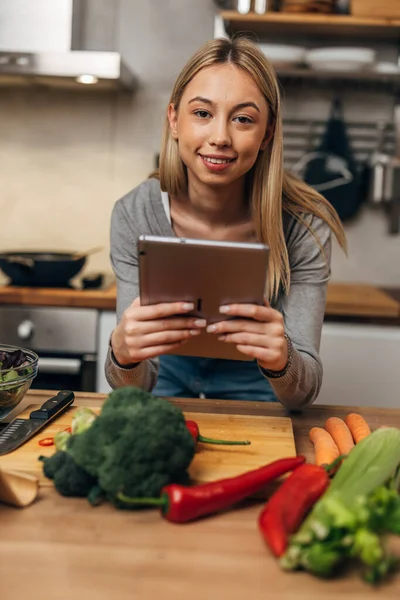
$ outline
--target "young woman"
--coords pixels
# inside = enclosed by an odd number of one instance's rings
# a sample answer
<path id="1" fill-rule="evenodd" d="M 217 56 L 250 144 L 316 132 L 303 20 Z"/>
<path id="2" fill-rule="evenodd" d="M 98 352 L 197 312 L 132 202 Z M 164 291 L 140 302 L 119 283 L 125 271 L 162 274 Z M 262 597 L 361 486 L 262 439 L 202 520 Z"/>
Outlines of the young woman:
<path id="1" fill-rule="evenodd" d="M 331 231 L 345 249 L 345 236 L 338 216 L 329 203 L 311 188 L 284 171 L 280 94 L 274 70 L 257 46 L 247 39 L 239 37 L 233 40 L 215 39 L 202 46 L 184 68 L 176 81 L 168 107 L 161 150 L 159 172 L 117 202 L 113 211 L 111 227 L 111 260 L 117 279 L 117 327 L 112 333 L 106 367 L 107 380 L 112 387 L 134 384 L 161 396 L 173 396 L 280 401 L 289 408 L 300 408 L 317 397 L 322 381 L 322 365 L 318 354 L 325 307 L 326 289 L 330 273 Z M 265 306 L 235 305 L 221 307 L 221 312 L 237 317 L 214 325 L 186 316 L 193 307 L 182 302 L 140 306 L 138 282 L 137 238 L 140 234 L 240 241 L 262 241 L 271 246 Z M 254 359 L 250 361 L 234 361 L 174 356 L 173 351 L 203 328 Z"/>

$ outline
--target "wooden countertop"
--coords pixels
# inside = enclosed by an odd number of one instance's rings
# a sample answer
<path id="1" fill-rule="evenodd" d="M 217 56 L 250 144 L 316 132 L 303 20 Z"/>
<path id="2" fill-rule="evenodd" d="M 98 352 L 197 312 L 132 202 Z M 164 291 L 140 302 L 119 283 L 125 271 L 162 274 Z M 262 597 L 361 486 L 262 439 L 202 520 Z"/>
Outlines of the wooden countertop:
<path id="1" fill-rule="evenodd" d="M 326 311 L 326 316 L 337 316 L 363 318 L 396 320 L 400 320 L 400 301 L 390 296 L 387 292 L 370 285 L 337 283 L 330 283 L 328 289 Z M 4 286 L 0 286 L 0 304 L 11 305 L 75 307 L 114 311 L 116 304 L 116 285 L 111 285 L 107 290 L 80 290 L 41 288 L 31 288 Z"/>
<path id="2" fill-rule="evenodd" d="M 380 596 L 387 600 L 398 599 L 400 592 L 400 574 L 378 590 L 371 589 L 354 574 L 330 581 L 321 581 L 305 573 L 283 573 L 262 542 L 256 525 L 261 503 L 256 503 L 185 526 L 171 524 L 161 518 L 157 510 L 119 511 L 108 505 L 93 508 L 83 499 L 69 499 L 61 497 L 50 488 L 42 489 L 37 503 L 25 509 L 0 507 L 0 550 L 1 596 L 8 600 L 19 600 L 23 598 L 42 598 L 104 600 L 114 597 L 120 600 L 153 600 L 157 598 L 168 600 L 201 600 L 216 598 L 234 600 L 257 600 L 274 599 L 295 600 L 324 599 L 363 600 Z M 173 403 L 185 410 L 205 412 L 286 416 L 285 409 L 279 405 L 267 403 L 188 399 L 172 399 Z M 292 415 L 297 451 L 312 459 L 312 449 L 307 436 L 311 426 L 322 425 L 330 415 L 344 416 L 351 408 L 313 406 L 302 414 Z M 388 424 L 400 427 L 400 410 L 355 408 L 368 419 L 372 427 Z M 99 407 L 105 395 L 77 393 L 76 404 Z M 42 403 L 51 393 L 34 390 L 27 394 L 28 403 Z"/>
<path id="3" fill-rule="evenodd" d="M 12 305 L 33 306 L 69 307 L 86 308 L 92 308 L 102 310 L 109 310 L 114 311 L 116 307 L 116 285 L 112 284 L 109 288 L 103 290 L 97 289 L 91 289 L 81 290 L 62 288 L 39 288 L 7 286 L 0 286 L 0 304 Z"/>

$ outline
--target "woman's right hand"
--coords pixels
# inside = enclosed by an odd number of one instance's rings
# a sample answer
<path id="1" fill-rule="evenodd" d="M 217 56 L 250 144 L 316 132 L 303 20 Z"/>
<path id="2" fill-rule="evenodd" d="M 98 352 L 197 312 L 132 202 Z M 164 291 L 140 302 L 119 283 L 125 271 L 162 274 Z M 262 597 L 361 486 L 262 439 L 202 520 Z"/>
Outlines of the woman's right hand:
<path id="1" fill-rule="evenodd" d="M 112 333 L 111 342 L 113 353 L 118 363 L 123 366 L 141 362 L 141 361 L 167 353 L 181 345 L 192 337 L 200 334 L 202 328 L 206 326 L 205 320 L 187 316 L 187 313 L 194 310 L 194 305 L 190 303 L 180 302 L 141 306 L 140 298 L 136 298 L 124 313 L 120 322 Z"/>

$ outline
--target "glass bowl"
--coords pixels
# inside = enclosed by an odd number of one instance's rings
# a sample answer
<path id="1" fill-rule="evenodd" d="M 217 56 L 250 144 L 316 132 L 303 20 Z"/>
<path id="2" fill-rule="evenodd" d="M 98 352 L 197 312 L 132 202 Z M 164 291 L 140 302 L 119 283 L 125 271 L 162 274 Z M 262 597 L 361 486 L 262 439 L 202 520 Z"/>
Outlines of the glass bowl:
<path id="1" fill-rule="evenodd" d="M 21 347 L 0 344 L 0 363 L 2 363 L 2 352 L 10 353 L 11 352 L 20 351 L 25 354 L 26 360 L 17 367 L 4 369 L 0 365 L 0 420 L 4 419 L 21 401 L 29 389 L 33 380 L 36 376 L 38 371 L 38 355 L 34 352 L 28 349 Z"/>

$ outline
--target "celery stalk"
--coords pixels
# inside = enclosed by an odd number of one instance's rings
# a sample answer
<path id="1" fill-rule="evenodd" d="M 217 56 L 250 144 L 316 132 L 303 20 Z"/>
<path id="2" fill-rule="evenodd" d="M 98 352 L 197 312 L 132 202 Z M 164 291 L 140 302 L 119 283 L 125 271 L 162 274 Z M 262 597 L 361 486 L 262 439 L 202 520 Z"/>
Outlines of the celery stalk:
<path id="1" fill-rule="evenodd" d="M 377 487 L 386 482 L 394 473 L 400 462 L 400 430 L 396 428 L 385 428 L 376 430 L 356 445 L 345 460 L 333 480 L 328 490 L 327 495 L 338 491 L 342 497 L 352 501 L 356 495 L 367 495 Z"/>

